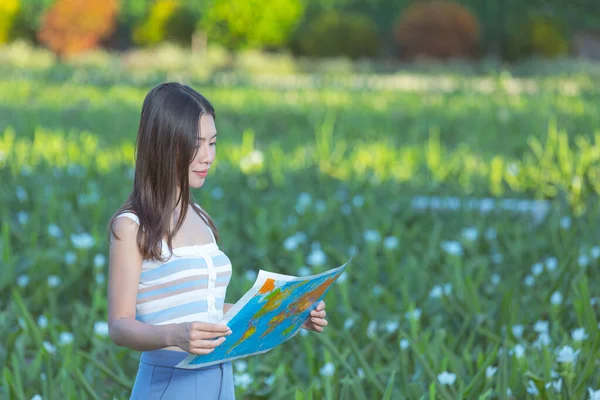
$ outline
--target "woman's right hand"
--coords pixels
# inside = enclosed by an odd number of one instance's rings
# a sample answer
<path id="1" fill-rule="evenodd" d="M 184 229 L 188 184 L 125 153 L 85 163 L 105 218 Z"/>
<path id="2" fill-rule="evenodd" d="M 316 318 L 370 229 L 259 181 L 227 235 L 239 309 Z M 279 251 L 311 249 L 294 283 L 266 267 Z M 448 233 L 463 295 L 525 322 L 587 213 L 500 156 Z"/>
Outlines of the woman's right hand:
<path id="1" fill-rule="evenodd" d="M 194 354 L 202 355 L 211 353 L 214 349 L 225 341 L 225 337 L 231 334 L 230 328 L 226 325 L 216 324 L 195 321 L 193 322 L 187 322 L 176 324 L 175 345 L 179 347 L 186 352 Z"/>

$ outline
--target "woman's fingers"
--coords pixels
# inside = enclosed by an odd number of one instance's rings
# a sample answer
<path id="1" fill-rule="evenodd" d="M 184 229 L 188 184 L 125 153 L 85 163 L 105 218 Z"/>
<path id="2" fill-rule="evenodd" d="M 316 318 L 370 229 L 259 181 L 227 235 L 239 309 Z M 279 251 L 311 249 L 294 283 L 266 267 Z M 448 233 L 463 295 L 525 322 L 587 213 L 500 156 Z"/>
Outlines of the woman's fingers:
<path id="1" fill-rule="evenodd" d="M 324 310 L 325 308 L 325 303 L 322 299 L 317 306 L 316 309 L 318 311 Z"/>
<path id="2" fill-rule="evenodd" d="M 314 325 L 316 325 L 324 327 L 328 325 L 328 321 L 326 319 L 318 318 L 311 318 L 311 322 L 312 321 Z"/>
<path id="3" fill-rule="evenodd" d="M 199 354 L 207 354 L 213 351 L 216 347 L 220 345 L 225 341 L 225 337 L 221 337 L 214 340 L 197 340 L 191 343 L 190 349 L 192 353 Z"/>
<path id="4" fill-rule="evenodd" d="M 324 310 L 320 311 L 316 310 L 314 310 L 310 312 L 311 317 L 324 318 L 326 317 L 326 311 Z"/>

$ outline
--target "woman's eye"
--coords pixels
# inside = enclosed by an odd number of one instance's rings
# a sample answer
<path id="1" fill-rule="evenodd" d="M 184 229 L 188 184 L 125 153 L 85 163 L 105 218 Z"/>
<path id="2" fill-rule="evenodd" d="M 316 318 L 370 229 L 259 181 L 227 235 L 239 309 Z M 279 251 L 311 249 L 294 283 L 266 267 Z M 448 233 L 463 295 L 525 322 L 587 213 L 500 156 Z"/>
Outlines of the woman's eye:
<path id="1" fill-rule="evenodd" d="M 211 144 L 210 142 L 210 145 L 215 146 L 216 144 L 216 142 L 212 142 Z"/>

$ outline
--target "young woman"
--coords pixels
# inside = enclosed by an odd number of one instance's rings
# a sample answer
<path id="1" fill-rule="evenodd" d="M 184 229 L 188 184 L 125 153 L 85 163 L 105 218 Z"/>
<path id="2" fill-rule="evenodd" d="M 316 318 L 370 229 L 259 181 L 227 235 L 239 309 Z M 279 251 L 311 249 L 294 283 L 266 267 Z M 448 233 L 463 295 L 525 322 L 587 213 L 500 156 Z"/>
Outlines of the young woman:
<path id="1" fill-rule="evenodd" d="M 108 288 L 108 314 L 110 338 L 118 345 L 142 352 L 138 371 L 130 399 L 235 399 L 231 361 L 196 370 L 173 368 L 189 354 L 208 354 L 221 344 L 231 332 L 227 326 L 217 323 L 232 305 L 223 303 L 232 272 L 230 260 L 217 245 L 219 236 L 213 220 L 192 198 L 189 188 L 199 188 L 203 185 L 215 159 L 216 131 L 214 109 L 207 99 L 187 85 L 164 83 L 153 88 L 144 100 L 136 143 L 136 160 L 133 190 L 123 205 L 114 214 L 109 224 L 110 250 Z M 302 327 L 319 332 L 327 325 L 325 303 L 321 301 Z"/>

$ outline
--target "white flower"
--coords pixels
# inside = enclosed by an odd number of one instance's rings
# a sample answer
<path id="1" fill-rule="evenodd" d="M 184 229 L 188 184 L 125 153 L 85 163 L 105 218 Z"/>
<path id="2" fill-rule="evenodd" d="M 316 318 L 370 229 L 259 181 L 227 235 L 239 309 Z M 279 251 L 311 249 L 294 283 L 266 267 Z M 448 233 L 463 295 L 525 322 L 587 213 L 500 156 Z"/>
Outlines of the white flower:
<path id="1" fill-rule="evenodd" d="M 357 376 L 360 378 L 358 379 L 363 379 L 365 376 L 365 374 L 362 368 L 358 368 L 357 371 Z"/>
<path id="2" fill-rule="evenodd" d="M 493 285 L 497 285 L 499 284 L 501 280 L 500 276 L 496 273 L 493 273 L 491 277 L 491 282 Z"/>
<path id="3" fill-rule="evenodd" d="M 370 338 L 374 338 L 376 333 L 377 327 L 377 323 L 375 320 L 371 320 L 373 321 L 370 321 L 367 327 L 367 337 Z"/>
<path id="4" fill-rule="evenodd" d="M 381 237 L 379 232 L 373 229 L 370 229 L 364 232 L 364 239 L 368 242 L 372 243 L 376 243 L 380 241 Z"/>
<path id="5" fill-rule="evenodd" d="M 344 323 L 344 329 L 347 330 L 351 328 L 354 324 L 355 321 L 351 318 L 348 318 Z"/>
<path id="6" fill-rule="evenodd" d="M 561 228 L 565 229 L 569 229 L 571 226 L 571 218 L 567 216 L 565 216 L 560 219 L 560 224 Z"/>
<path id="7" fill-rule="evenodd" d="M 306 276 L 311 275 L 312 272 L 311 269 L 306 266 L 301 266 L 298 270 L 298 275 L 301 276 Z M 339 278 L 338 279 L 339 281 Z"/>
<path id="8" fill-rule="evenodd" d="M 28 221 L 29 217 L 28 213 L 25 211 L 19 211 L 18 215 L 17 215 L 19 222 L 21 225 L 25 225 Z"/>
<path id="9" fill-rule="evenodd" d="M 42 396 L 38 394 L 36 394 L 30 399 L 33 400 L 43 400 Z"/>
<path id="10" fill-rule="evenodd" d="M 541 348 L 549 346 L 551 343 L 551 339 L 548 333 L 549 332 L 540 332 L 538 337 L 534 343 L 533 342 L 533 346 L 536 348 Z"/>
<path id="11" fill-rule="evenodd" d="M 351 256 L 355 254 L 357 250 L 356 246 L 349 246 L 347 252 L 348 256 Z"/>
<path id="12" fill-rule="evenodd" d="M 533 276 L 529 275 L 527 275 L 524 279 L 524 283 L 526 286 L 530 286 L 530 287 L 534 285 L 535 284 L 535 280 Z"/>
<path id="13" fill-rule="evenodd" d="M 340 205 L 340 211 L 345 215 L 350 215 L 352 211 L 352 209 L 349 204 L 345 204 L 347 203 Z"/>
<path id="14" fill-rule="evenodd" d="M 453 385 L 456 379 L 456 375 L 455 374 L 445 371 L 437 375 L 440 384 L 445 385 Z"/>
<path id="15" fill-rule="evenodd" d="M 420 308 L 416 308 L 415 310 L 408 312 L 405 314 L 408 319 L 418 320 L 420 318 L 421 314 L 422 313 Z"/>
<path id="16" fill-rule="evenodd" d="M 558 378 L 560 376 L 556 371 L 552 370 L 551 371 L 551 378 Z"/>
<path id="17" fill-rule="evenodd" d="M 507 396 L 512 396 L 512 392 L 511 388 L 507 388 Z"/>
<path id="18" fill-rule="evenodd" d="M 26 201 L 28 197 L 26 190 L 23 187 L 19 186 L 16 189 L 16 195 L 19 201 L 22 202 Z"/>
<path id="19" fill-rule="evenodd" d="M 60 237 L 62 234 L 61 229 L 56 225 L 52 223 L 48 225 L 48 234 L 53 237 L 56 238 Z"/>
<path id="20" fill-rule="evenodd" d="M 513 335 L 517 338 L 521 338 L 523 334 L 524 330 L 524 329 L 523 325 L 513 325 L 512 327 L 512 331 Z"/>
<path id="21" fill-rule="evenodd" d="M 377 284 L 373 286 L 372 291 L 374 296 L 379 297 L 383 292 L 383 290 L 381 286 Z"/>
<path id="22" fill-rule="evenodd" d="M 212 191 L 211 194 L 214 199 L 220 199 L 222 198 L 224 194 L 223 189 L 219 187 L 215 187 Z"/>
<path id="23" fill-rule="evenodd" d="M 580 350 L 574 351 L 572 347 L 568 346 L 564 346 L 559 352 L 557 358 L 557 362 L 562 363 L 571 363 L 575 362 L 578 354 Z"/>
<path id="24" fill-rule="evenodd" d="M 72 333 L 68 332 L 61 332 L 61 334 L 59 336 L 59 344 L 62 345 L 67 345 L 73 342 L 74 338 L 74 336 Z"/>
<path id="25" fill-rule="evenodd" d="M 385 328 L 388 334 L 389 332 L 390 334 L 396 332 L 399 327 L 399 322 L 397 321 L 388 321 L 386 324 Z"/>
<path id="26" fill-rule="evenodd" d="M 361 195 L 357 195 L 353 197 L 352 202 L 355 207 L 359 208 L 363 206 L 365 201 L 364 198 L 365 197 Z"/>
<path id="27" fill-rule="evenodd" d="M 556 269 L 558 265 L 558 261 L 556 257 L 548 257 L 545 261 L 546 268 L 548 271 L 552 271 Z"/>
<path id="28" fill-rule="evenodd" d="M 553 387 L 556 392 L 560 393 L 562 385 L 562 379 L 558 379 L 558 380 L 546 383 L 545 387 L 548 389 L 551 387 Z"/>
<path id="29" fill-rule="evenodd" d="M 292 226 L 297 224 L 298 220 L 296 216 L 292 215 L 291 215 L 289 216 L 288 216 L 283 225 L 286 227 Z"/>
<path id="30" fill-rule="evenodd" d="M 61 283 L 61 278 L 55 275 L 49 275 L 47 279 L 48 285 L 52 288 L 58 287 Z"/>
<path id="31" fill-rule="evenodd" d="M 580 328 L 573 330 L 571 334 L 573 340 L 576 341 L 582 341 L 588 339 L 589 335 L 586 333 L 584 328 Z"/>
<path id="32" fill-rule="evenodd" d="M 580 267 L 584 267 L 588 266 L 590 262 L 590 258 L 587 255 L 583 254 L 581 255 L 580 255 L 578 259 L 578 263 Z"/>
<path id="33" fill-rule="evenodd" d="M 74 246 L 79 249 L 87 249 L 91 248 L 94 244 L 94 238 L 88 233 L 83 232 L 85 233 L 77 234 L 72 234 L 71 236 L 71 240 Z"/>
<path id="34" fill-rule="evenodd" d="M 240 387 L 242 390 L 246 390 L 249 387 L 253 380 L 250 374 L 246 373 L 241 373 L 243 374 L 235 374 L 234 377 L 234 383 L 236 387 Z"/>
<path id="35" fill-rule="evenodd" d="M 490 241 L 496 239 L 497 237 L 497 233 L 496 229 L 492 228 L 488 228 L 485 232 L 485 238 Z"/>
<path id="36" fill-rule="evenodd" d="M 399 245 L 399 241 L 397 237 L 393 236 L 389 236 L 385 238 L 383 242 L 384 248 L 389 249 L 396 249 Z"/>
<path id="37" fill-rule="evenodd" d="M 433 298 L 439 298 L 442 296 L 443 292 L 443 290 L 441 286 L 439 285 L 435 285 L 431 290 L 429 294 L 430 297 Z"/>
<path id="38" fill-rule="evenodd" d="M 29 284 L 30 280 L 28 276 L 24 274 L 17 277 L 17 285 L 20 287 L 25 287 Z"/>
<path id="39" fill-rule="evenodd" d="M 461 234 L 464 239 L 468 241 L 475 241 L 478 237 L 478 233 L 477 228 L 473 227 L 468 227 L 470 228 L 466 228 L 462 229 Z"/>
<path id="40" fill-rule="evenodd" d="M 590 254 L 592 257 L 592 258 L 596 259 L 600 258 L 600 246 L 596 246 L 591 249 Z"/>
<path id="41" fill-rule="evenodd" d="M 492 366 L 491 365 L 486 368 L 486 378 L 491 378 L 494 376 L 498 369 L 498 367 Z"/>
<path id="42" fill-rule="evenodd" d="M 322 265 L 326 262 L 327 258 L 325 254 L 321 248 L 317 247 L 318 248 L 313 248 L 313 249 L 307 258 L 307 264 L 312 265 L 310 266 Z"/>
<path id="43" fill-rule="evenodd" d="M 410 345 L 409 341 L 406 339 L 404 338 L 400 340 L 400 347 L 402 350 L 406 350 Z"/>
<path id="44" fill-rule="evenodd" d="M 491 255 L 491 259 L 493 263 L 498 264 L 502 263 L 503 259 L 503 255 L 500 253 L 499 253 L 496 252 Z"/>
<path id="45" fill-rule="evenodd" d="M 445 241 L 441 243 L 441 244 L 443 251 L 450 255 L 461 256 L 463 255 L 463 250 L 462 246 L 460 242 L 454 241 Z"/>
<path id="46" fill-rule="evenodd" d="M 56 349 L 56 346 L 55 346 L 51 343 L 48 341 L 44 341 L 43 343 L 43 347 L 45 348 L 47 352 L 51 354 L 55 353 Z"/>
<path id="47" fill-rule="evenodd" d="M 72 251 L 67 251 L 65 254 L 65 261 L 68 265 L 72 265 L 76 260 L 77 258 L 76 254 Z"/>
<path id="48" fill-rule="evenodd" d="M 518 359 L 522 358 L 524 356 L 525 352 L 525 348 L 523 345 L 519 344 L 517 344 L 513 349 L 515 357 Z"/>
<path id="49" fill-rule="evenodd" d="M 590 386 L 588 389 L 590 397 L 590 400 L 600 400 L 600 390 L 598 390 L 594 391 Z"/>
<path id="50" fill-rule="evenodd" d="M 298 197 L 296 205 L 296 210 L 298 214 L 303 214 L 306 210 L 312 203 L 312 199 L 310 194 L 305 192 L 302 192 Z"/>
<path id="51" fill-rule="evenodd" d="M 109 330 L 108 323 L 103 321 L 96 321 L 94 325 L 94 333 L 100 336 L 107 336 L 109 332 Z"/>
<path id="52" fill-rule="evenodd" d="M 329 362 L 325 364 L 320 370 L 321 375 L 328 377 L 333 376 L 335 372 L 335 367 L 333 363 Z"/>
<path id="53" fill-rule="evenodd" d="M 452 284 L 450 283 L 445 283 L 443 286 L 443 288 L 444 294 L 448 296 L 449 295 L 452 293 Z"/>
<path id="54" fill-rule="evenodd" d="M 272 386 L 275 380 L 275 375 L 273 374 L 272 373 L 269 377 L 265 378 L 264 383 L 268 386 Z"/>
<path id="55" fill-rule="evenodd" d="M 48 323 L 47 317 L 44 315 L 40 315 L 38 318 L 37 322 L 39 326 L 39 327 L 43 329 L 47 327 Z"/>
<path id="56" fill-rule="evenodd" d="M 542 264 L 541 263 L 537 263 L 533 265 L 532 269 L 532 273 L 534 276 L 538 276 L 542 273 L 544 268 Z"/>
<path id="57" fill-rule="evenodd" d="M 322 213 L 326 211 L 327 207 L 326 202 L 323 200 L 318 200 L 315 204 L 316 211 L 319 213 Z"/>
<path id="58" fill-rule="evenodd" d="M 288 251 L 292 251 L 296 249 L 298 245 L 298 242 L 295 235 L 288 237 L 284 242 L 283 244 L 284 248 Z"/>
<path id="59" fill-rule="evenodd" d="M 555 291 L 551 296 L 550 300 L 553 305 L 559 305 L 561 304 L 563 300 L 563 296 L 562 295 L 559 291 Z"/>
<path id="60" fill-rule="evenodd" d="M 237 360 L 234 365 L 235 365 L 236 370 L 240 372 L 245 372 L 247 368 L 247 362 L 243 360 Z"/>
<path id="61" fill-rule="evenodd" d="M 527 389 L 526 389 L 528 393 L 535 396 L 539 395 L 539 391 L 532 380 L 529 380 L 529 383 Z"/>
<path id="62" fill-rule="evenodd" d="M 544 320 L 537 320 L 534 326 L 534 331 L 541 333 L 548 332 L 549 328 L 549 322 Z"/>
<path id="63" fill-rule="evenodd" d="M 245 275 L 246 279 L 250 281 L 254 281 L 256 279 L 257 275 L 257 273 L 253 270 L 247 270 L 245 273 Z"/>
<path id="64" fill-rule="evenodd" d="M 100 268 L 104 266 L 106 261 L 106 257 L 103 254 L 99 253 L 95 255 L 94 260 L 94 267 L 96 268 Z"/>
<path id="65" fill-rule="evenodd" d="M 103 284 L 105 281 L 105 277 L 103 273 L 98 273 L 95 278 L 98 285 L 99 284 Z"/>

